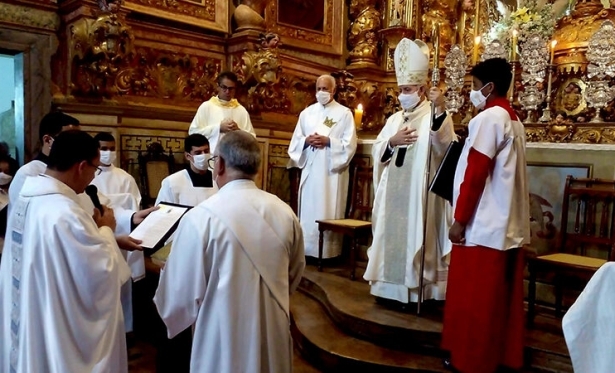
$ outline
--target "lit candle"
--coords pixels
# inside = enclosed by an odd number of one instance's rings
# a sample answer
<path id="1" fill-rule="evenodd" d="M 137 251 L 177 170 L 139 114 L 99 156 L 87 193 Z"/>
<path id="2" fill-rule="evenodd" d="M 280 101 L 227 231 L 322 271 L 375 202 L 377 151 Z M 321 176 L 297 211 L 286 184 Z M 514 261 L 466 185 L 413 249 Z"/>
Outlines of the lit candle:
<path id="1" fill-rule="evenodd" d="M 362 119 L 363 113 L 363 109 L 362 104 L 359 104 L 355 110 L 354 113 L 354 119 L 356 128 L 360 128 L 361 126 Z"/>
<path id="2" fill-rule="evenodd" d="M 511 62 L 517 61 L 516 60 L 516 51 L 517 47 L 518 31 L 515 29 L 514 29 L 512 35 L 511 57 Z"/>
<path id="3" fill-rule="evenodd" d="M 550 44 L 551 48 L 550 55 L 550 64 L 553 65 L 554 57 L 554 49 L 557 43 L 557 40 L 552 40 Z"/>
<path id="4" fill-rule="evenodd" d="M 472 58 L 473 65 L 476 65 L 478 61 L 478 55 L 479 47 L 481 42 L 481 38 L 480 36 L 476 36 L 474 40 L 474 45 L 473 56 L 473 60 Z"/>

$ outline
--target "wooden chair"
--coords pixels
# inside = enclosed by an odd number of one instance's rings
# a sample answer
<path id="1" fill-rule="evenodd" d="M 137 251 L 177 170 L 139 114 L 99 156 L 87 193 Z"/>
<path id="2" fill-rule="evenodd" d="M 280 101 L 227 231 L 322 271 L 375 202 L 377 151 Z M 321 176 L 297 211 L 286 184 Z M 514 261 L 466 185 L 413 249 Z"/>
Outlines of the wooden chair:
<path id="1" fill-rule="evenodd" d="M 538 274 L 545 274 L 552 275 L 555 288 L 555 306 L 557 315 L 561 316 L 563 292 L 564 287 L 571 287 L 581 291 L 594 273 L 606 262 L 615 260 L 615 180 L 577 178 L 567 177 L 563 198 L 562 215 L 558 253 L 546 255 L 542 255 L 528 259 L 530 278 L 528 292 L 528 324 L 532 326 L 535 314 L 536 284 Z M 589 257 L 587 251 L 592 251 L 595 255 L 603 258 Z"/>
<path id="2" fill-rule="evenodd" d="M 359 249 L 359 241 L 364 238 L 368 239 L 372 232 L 371 216 L 372 208 L 372 190 L 373 168 L 354 163 L 351 167 L 351 184 L 350 182 L 349 209 L 345 219 L 315 220 L 318 225 L 319 235 L 318 270 L 322 271 L 323 240 L 325 231 L 330 231 L 343 234 L 350 237 L 351 241 L 350 253 L 351 271 L 350 279 L 355 280 L 356 256 Z"/>
<path id="3" fill-rule="evenodd" d="M 174 166 L 174 157 L 170 150 L 168 155 L 164 154 L 164 150 L 161 144 L 157 142 L 153 142 L 147 146 L 147 150 L 146 154 L 139 153 L 138 157 L 139 169 L 139 173 L 141 181 L 142 193 L 142 201 L 143 207 L 148 207 L 154 204 L 161 186 L 162 180 L 173 172 Z"/>

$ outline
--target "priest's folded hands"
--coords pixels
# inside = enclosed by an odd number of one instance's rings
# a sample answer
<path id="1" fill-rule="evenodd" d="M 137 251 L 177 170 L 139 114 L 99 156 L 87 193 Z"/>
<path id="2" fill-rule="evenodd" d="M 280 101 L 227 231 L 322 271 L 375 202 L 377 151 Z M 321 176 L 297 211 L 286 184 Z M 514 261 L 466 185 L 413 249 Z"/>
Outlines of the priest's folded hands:
<path id="1" fill-rule="evenodd" d="M 329 145 L 330 140 L 327 136 L 319 135 L 318 133 L 314 133 L 314 134 L 307 136 L 305 141 L 309 146 L 313 146 L 315 148 L 320 149 L 324 148 Z"/>
<path id="2" fill-rule="evenodd" d="M 418 139 L 418 135 L 416 135 L 416 129 L 410 128 L 406 126 L 400 129 L 397 133 L 390 138 L 389 143 L 391 147 L 406 145 L 414 144 Z"/>

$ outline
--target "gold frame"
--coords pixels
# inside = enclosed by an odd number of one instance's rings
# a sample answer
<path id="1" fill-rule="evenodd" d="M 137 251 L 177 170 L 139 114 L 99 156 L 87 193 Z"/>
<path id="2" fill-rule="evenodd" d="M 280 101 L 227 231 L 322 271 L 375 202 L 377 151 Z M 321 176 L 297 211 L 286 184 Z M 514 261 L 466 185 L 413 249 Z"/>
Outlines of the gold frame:
<path id="1" fill-rule="evenodd" d="M 557 97 L 556 102 L 556 111 L 564 111 L 567 115 L 572 116 L 576 115 L 584 111 L 587 107 L 587 103 L 585 99 L 586 83 L 578 78 L 570 78 L 563 82 L 558 88 L 556 93 Z M 564 106 L 562 101 L 563 99 L 563 93 L 567 86 L 572 83 L 575 84 L 581 89 L 581 94 L 582 100 L 578 106 L 573 110 L 567 110 Z"/>
<path id="2" fill-rule="evenodd" d="M 282 23 L 278 23 L 278 2 L 283 0 L 277 0 L 269 3 L 266 10 L 265 19 L 267 30 L 276 33 L 281 36 L 284 45 L 290 46 L 311 51 L 317 50 L 329 54 L 338 55 L 342 55 L 345 39 L 343 25 L 344 5 L 344 0 L 324 0 L 325 6 L 323 27 L 325 32 L 309 30 Z"/>
<path id="3" fill-rule="evenodd" d="M 229 1 L 211 0 L 202 0 L 215 3 L 214 17 L 214 21 L 204 16 L 199 17 L 198 14 L 191 14 L 191 10 L 195 7 L 201 7 L 205 8 L 205 5 L 199 5 L 190 1 L 182 0 L 177 0 L 173 3 L 183 4 L 184 8 L 171 8 L 166 0 L 154 0 L 152 5 L 150 0 L 125 0 L 123 7 L 134 12 L 145 14 L 192 25 L 212 30 L 226 33 L 230 33 L 230 14 Z M 161 9 L 159 7 L 167 7 L 169 11 Z"/>

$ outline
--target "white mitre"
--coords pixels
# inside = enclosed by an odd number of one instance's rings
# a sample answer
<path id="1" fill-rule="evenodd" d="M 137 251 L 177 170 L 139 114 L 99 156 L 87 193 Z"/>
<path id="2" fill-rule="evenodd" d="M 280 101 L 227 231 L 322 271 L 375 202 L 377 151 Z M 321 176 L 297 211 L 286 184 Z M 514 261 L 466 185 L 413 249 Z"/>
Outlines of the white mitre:
<path id="1" fill-rule="evenodd" d="M 423 41 L 419 40 L 412 41 L 403 37 L 396 47 L 394 53 L 394 62 L 396 75 L 398 86 L 407 85 L 422 85 L 427 83 L 429 66 L 429 48 Z"/>

